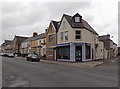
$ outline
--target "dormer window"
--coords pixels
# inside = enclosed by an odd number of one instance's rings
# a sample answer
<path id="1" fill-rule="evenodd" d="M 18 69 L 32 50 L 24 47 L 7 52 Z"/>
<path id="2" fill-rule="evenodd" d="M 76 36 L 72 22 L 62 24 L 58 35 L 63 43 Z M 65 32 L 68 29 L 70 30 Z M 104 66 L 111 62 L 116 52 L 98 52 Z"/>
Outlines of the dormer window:
<path id="1" fill-rule="evenodd" d="M 75 17 L 75 22 L 80 22 L 80 17 Z"/>

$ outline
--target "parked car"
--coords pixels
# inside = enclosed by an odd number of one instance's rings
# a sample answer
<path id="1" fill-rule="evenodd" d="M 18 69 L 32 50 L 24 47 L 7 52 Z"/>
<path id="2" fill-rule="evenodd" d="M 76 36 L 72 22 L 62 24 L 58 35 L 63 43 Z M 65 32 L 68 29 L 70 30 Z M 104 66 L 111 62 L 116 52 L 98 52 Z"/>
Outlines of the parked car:
<path id="1" fill-rule="evenodd" d="M 27 61 L 35 61 L 39 62 L 40 60 L 39 56 L 35 54 L 29 54 L 27 57 Z"/>
<path id="2" fill-rule="evenodd" d="M 13 53 L 9 53 L 8 56 L 9 57 L 14 58 L 14 54 Z"/>
<path id="3" fill-rule="evenodd" d="M 8 57 L 8 53 L 3 53 L 3 55 L 1 56 Z"/>
<path id="4" fill-rule="evenodd" d="M 0 53 L 0 56 L 3 56 L 4 53 Z"/>

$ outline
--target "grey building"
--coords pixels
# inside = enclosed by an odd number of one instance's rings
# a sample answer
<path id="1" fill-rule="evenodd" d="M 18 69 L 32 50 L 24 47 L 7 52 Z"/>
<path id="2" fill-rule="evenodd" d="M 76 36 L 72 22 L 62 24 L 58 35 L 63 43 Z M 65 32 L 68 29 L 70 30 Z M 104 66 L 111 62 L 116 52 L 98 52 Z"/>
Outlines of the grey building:
<path id="1" fill-rule="evenodd" d="M 99 36 L 99 40 L 104 42 L 104 47 L 107 51 L 107 58 L 110 58 L 118 56 L 117 55 L 117 44 L 110 39 L 110 35 L 108 34 L 106 35 Z"/>

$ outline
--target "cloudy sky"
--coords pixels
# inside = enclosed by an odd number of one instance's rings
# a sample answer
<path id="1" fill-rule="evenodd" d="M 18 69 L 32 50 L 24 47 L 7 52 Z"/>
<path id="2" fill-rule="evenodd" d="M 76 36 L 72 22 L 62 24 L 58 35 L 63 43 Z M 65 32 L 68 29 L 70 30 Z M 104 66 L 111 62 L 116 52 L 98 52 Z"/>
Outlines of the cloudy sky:
<path id="1" fill-rule="evenodd" d="M 48 26 L 50 22 L 50 20 L 54 20 L 59 21 L 61 18 L 63 14 L 73 15 L 76 13 L 78 13 L 83 16 L 83 19 L 87 21 L 98 33 L 99 35 L 103 35 L 110 34 L 114 42 L 118 43 L 118 0 L 88 0 L 84 2 L 83 2 L 80 0 L 79 1 L 75 0 L 74 1 L 72 0 L 68 2 L 64 2 L 60 0 L 57 1 L 59 2 L 56 2 L 53 0 L 51 2 L 46 0 L 43 2 L 42 2 L 39 0 L 6 0 L 2 1 L 2 17 L 0 16 L 2 20 L 2 39 L 0 43 L 1 43 L 6 39 L 11 40 L 13 39 L 15 35 L 26 36 L 31 37 L 33 32 L 43 33 Z M 0 32 L 1 34 L 1 30 Z"/>

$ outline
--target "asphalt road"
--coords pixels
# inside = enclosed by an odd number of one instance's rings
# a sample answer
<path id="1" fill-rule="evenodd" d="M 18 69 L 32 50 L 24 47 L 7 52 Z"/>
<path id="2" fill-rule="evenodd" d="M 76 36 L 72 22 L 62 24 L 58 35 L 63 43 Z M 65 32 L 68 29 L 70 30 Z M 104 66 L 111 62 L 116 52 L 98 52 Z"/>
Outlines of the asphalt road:
<path id="1" fill-rule="evenodd" d="M 105 66 L 98 68 L 84 68 L 69 66 L 63 65 L 59 65 L 42 62 L 29 62 L 24 59 L 10 58 L 3 57 L 2 60 L 2 70 L 3 68 L 2 75 L 2 86 L 5 87 L 117 87 L 118 85 L 118 77 L 117 70 L 114 69 L 116 69 L 116 65 L 111 65 L 114 67 L 109 70 L 109 66 Z"/>

